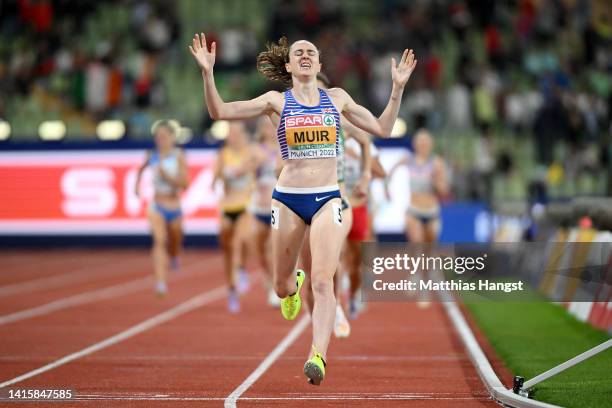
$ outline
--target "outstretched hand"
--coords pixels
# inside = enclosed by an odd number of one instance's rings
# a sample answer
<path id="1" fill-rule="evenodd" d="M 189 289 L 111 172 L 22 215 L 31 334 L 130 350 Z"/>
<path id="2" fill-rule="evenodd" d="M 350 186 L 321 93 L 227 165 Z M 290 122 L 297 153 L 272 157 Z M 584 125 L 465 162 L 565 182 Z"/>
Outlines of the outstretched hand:
<path id="1" fill-rule="evenodd" d="M 196 60 L 200 68 L 206 73 L 210 73 L 212 70 L 214 65 L 216 53 L 216 43 L 214 42 L 211 43 L 210 51 L 209 53 L 204 32 L 199 35 L 196 33 L 192 41 L 192 45 L 188 46 L 191 53 Z"/>
<path id="2" fill-rule="evenodd" d="M 394 84 L 403 87 L 405 86 L 416 66 L 417 62 L 412 49 L 405 49 L 398 65 L 395 58 L 391 58 L 391 65 L 392 80 Z"/>

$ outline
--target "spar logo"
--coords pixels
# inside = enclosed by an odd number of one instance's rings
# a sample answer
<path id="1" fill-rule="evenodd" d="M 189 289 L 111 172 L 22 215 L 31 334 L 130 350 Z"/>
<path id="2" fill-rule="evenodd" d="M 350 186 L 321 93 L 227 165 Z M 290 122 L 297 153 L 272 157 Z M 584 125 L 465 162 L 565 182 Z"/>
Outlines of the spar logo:
<path id="1" fill-rule="evenodd" d="M 335 119 L 333 115 L 312 114 L 308 115 L 292 116 L 286 118 L 285 123 L 286 128 L 310 127 L 327 127 L 335 125 Z"/>

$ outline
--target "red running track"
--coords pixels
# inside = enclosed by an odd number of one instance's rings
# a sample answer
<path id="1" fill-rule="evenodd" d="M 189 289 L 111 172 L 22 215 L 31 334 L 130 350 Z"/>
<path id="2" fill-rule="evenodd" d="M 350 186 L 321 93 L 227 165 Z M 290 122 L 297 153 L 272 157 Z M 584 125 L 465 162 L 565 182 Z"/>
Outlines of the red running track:
<path id="1" fill-rule="evenodd" d="M 351 338 L 332 341 L 326 381 L 319 387 L 308 386 L 301 371 L 310 343 L 310 324 L 284 321 L 278 311 L 267 306 L 262 285 L 258 283 L 242 298 L 242 312 L 236 316 L 226 313 L 220 254 L 215 251 L 189 251 L 184 254 L 182 272 L 171 275 L 169 296 L 160 300 L 153 295 L 148 251 L 119 251 L 100 250 L 96 251 L 51 251 L 0 253 L 0 384 L 26 374 L 27 378 L 4 387 L 0 392 L 5 395 L 8 389 L 73 389 L 77 398 L 69 402 L 32 402 L 29 406 L 94 407 L 221 407 L 230 395 L 237 396 L 238 407 L 292 406 L 299 407 L 357 406 L 362 407 L 469 407 L 498 406 L 488 396 L 441 306 L 433 304 L 428 309 L 418 309 L 414 303 L 372 303 L 353 325 Z M 282 342 L 290 331 L 298 335 L 290 342 Z M 3 316 L 16 315 L 12 321 L 3 323 Z M 265 361 L 271 364 L 263 369 L 259 366 Z M 279 345 L 288 346 L 281 354 Z"/>

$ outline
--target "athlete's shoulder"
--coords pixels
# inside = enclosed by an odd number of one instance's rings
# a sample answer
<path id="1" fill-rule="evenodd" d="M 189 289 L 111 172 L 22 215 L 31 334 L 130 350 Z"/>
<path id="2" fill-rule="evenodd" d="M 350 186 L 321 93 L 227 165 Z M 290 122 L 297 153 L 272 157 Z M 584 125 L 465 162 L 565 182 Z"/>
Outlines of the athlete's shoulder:
<path id="1" fill-rule="evenodd" d="M 258 99 L 264 100 L 268 107 L 266 112 L 269 114 L 274 112 L 278 112 L 282 108 L 284 100 L 283 93 L 275 90 L 271 90 L 261 95 Z"/>
<path id="2" fill-rule="evenodd" d="M 348 96 L 348 94 L 343 88 L 337 87 L 333 87 L 335 88 L 330 88 L 325 90 L 330 97 L 339 98 L 344 98 Z"/>
<path id="3" fill-rule="evenodd" d="M 261 97 L 269 101 L 275 102 L 277 101 L 281 101 L 283 98 L 284 92 L 280 92 L 275 90 L 271 90 L 261 95 Z"/>

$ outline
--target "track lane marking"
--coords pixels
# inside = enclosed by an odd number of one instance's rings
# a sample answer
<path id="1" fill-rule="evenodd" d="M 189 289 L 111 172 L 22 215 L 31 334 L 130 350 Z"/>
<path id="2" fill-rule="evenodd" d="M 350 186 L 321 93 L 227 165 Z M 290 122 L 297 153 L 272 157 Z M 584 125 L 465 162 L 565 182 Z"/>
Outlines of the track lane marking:
<path id="1" fill-rule="evenodd" d="M 12 284 L 0 286 L 0 297 L 6 297 L 30 291 L 35 291 L 41 289 L 46 289 L 62 287 L 65 282 L 67 287 L 71 284 L 90 280 L 95 277 L 110 277 L 118 275 L 119 273 L 109 273 L 108 270 L 111 269 L 108 264 L 94 267 L 95 272 L 92 272 L 92 267 L 84 267 L 78 268 L 66 273 L 42 278 L 38 278 Z M 125 260 L 110 264 L 114 265 L 119 262 L 123 267 L 127 264 L 131 265 L 144 262 L 138 259 L 131 259 L 126 262 Z"/>
<path id="2" fill-rule="evenodd" d="M 251 374 L 224 400 L 224 408 L 235 408 L 237 401 L 246 390 L 251 387 L 288 348 L 298 337 L 305 329 L 310 321 L 309 315 L 305 314 L 293 327 L 289 332 Z"/>
<path id="3" fill-rule="evenodd" d="M 108 299 L 131 293 L 145 288 L 153 281 L 151 277 L 146 277 L 111 286 L 58 299 L 54 301 L 27 309 L 1 316 L 0 317 L 0 325 L 3 325 L 31 318 L 48 314 L 71 307 Z"/>
<path id="4" fill-rule="evenodd" d="M 149 276 L 137 279 L 94 290 L 80 293 L 73 295 L 60 298 L 44 304 L 4 315 L 0 315 L 0 326 L 19 321 L 48 314 L 68 308 L 95 302 L 121 296 L 147 288 L 153 282 L 152 277 Z M 198 274 L 192 272 L 190 273 L 184 273 L 171 280 L 177 282 Z M 196 263 L 188 265 L 187 269 L 196 264 Z"/>
<path id="5" fill-rule="evenodd" d="M 360 393 L 332 394 L 308 394 L 307 393 L 289 396 L 279 396 L 241 397 L 240 401 L 280 401 L 303 400 L 314 400 L 318 401 L 331 400 L 363 400 L 367 401 L 382 400 L 392 401 L 407 400 L 428 400 L 463 401 L 467 400 L 472 401 L 491 401 L 492 399 L 487 395 L 446 395 L 438 393 L 407 393 L 387 394 L 383 393 L 377 394 Z M 204 396 L 187 396 L 160 394 L 141 395 L 137 393 L 130 395 L 87 394 L 78 394 L 71 400 L 90 401 L 226 401 L 227 399 L 222 397 Z"/>
<path id="6" fill-rule="evenodd" d="M 195 296 L 185 301 L 174 307 L 152 317 L 117 334 L 74 353 L 70 354 L 41 367 L 0 383 L 0 388 L 15 384 L 61 366 L 85 356 L 96 352 L 121 342 L 139 334 L 201 307 L 211 303 L 224 297 L 226 293 L 226 286 L 219 286 L 214 289 L 205 292 Z"/>

